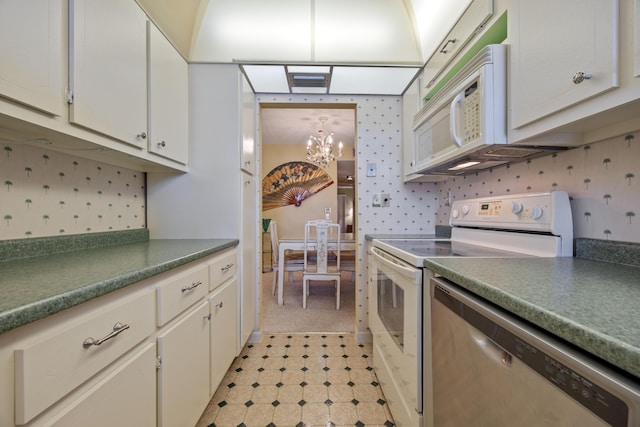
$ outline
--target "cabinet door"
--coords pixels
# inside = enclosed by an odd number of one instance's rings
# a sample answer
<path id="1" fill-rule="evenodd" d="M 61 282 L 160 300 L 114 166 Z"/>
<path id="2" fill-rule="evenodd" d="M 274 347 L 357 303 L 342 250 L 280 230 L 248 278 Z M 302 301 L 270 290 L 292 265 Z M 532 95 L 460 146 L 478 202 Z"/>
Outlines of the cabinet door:
<path id="1" fill-rule="evenodd" d="M 241 169 L 255 176 L 256 174 L 255 147 L 255 103 L 254 94 L 245 76 L 242 74 L 241 89 L 242 100 L 241 104 L 242 110 L 242 126 L 241 130 L 242 140 L 241 144 L 242 148 Z"/>
<path id="2" fill-rule="evenodd" d="M 158 356 L 160 360 L 160 367 L 158 373 L 158 427 L 179 427 L 195 425 L 206 406 L 209 400 L 210 379 L 209 368 L 209 303 L 205 301 L 199 305 L 186 316 L 178 321 L 158 336 Z"/>
<path id="3" fill-rule="evenodd" d="M 421 103 L 419 99 L 419 85 L 421 80 L 417 78 L 403 94 L 403 172 L 405 183 L 415 174 L 414 163 L 413 118 L 420 108 Z"/>
<path id="4" fill-rule="evenodd" d="M 133 0 L 70 0 L 70 85 L 73 95 L 70 113 L 71 122 L 142 148 L 146 148 L 147 118 L 147 79 L 146 16 Z"/>
<path id="5" fill-rule="evenodd" d="M 515 129 L 618 86 L 618 0 L 566 0 L 562 1 L 548 0 L 536 1 L 518 0 L 513 2 L 509 14 L 511 21 L 509 29 L 512 46 L 511 55 L 511 125 Z M 584 73 L 590 78 L 582 80 L 573 78 L 580 72 Z"/>
<path id="6" fill-rule="evenodd" d="M 184 164 L 188 163 L 188 65 L 169 42 L 151 22 L 147 22 L 148 26 L 149 54 L 148 78 L 149 88 L 149 142 L 148 151 L 166 157 Z"/>
<path id="7" fill-rule="evenodd" d="M 255 272 L 256 266 L 256 255 L 257 249 L 255 240 L 257 233 L 256 227 L 255 178 L 243 173 L 242 176 L 242 237 L 241 242 L 242 252 L 241 267 L 242 265 L 241 288 L 241 338 L 240 347 L 246 343 L 254 329 L 256 321 L 256 276 Z"/>
<path id="8" fill-rule="evenodd" d="M 64 98 L 62 77 L 63 51 L 64 42 L 62 37 L 63 9 L 62 0 L 3 0 L 0 4 L 0 63 L 0 95 L 7 97 L 35 108 L 59 116 L 64 112 Z"/>
<path id="9" fill-rule="evenodd" d="M 213 395 L 233 361 L 237 353 L 238 333 L 238 283 L 236 279 L 232 279 L 216 290 L 209 298 L 211 314 L 211 356 L 210 360 L 211 368 L 211 373 L 210 394 Z"/>
<path id="10" fill-rule="evenodd" d="M 156 349 L 154 344 L 147 344 L 139 351 L 127 359 L 119 363 L 118 367 L 105 377 L 97 382 L 87 393 L 67 407 L 63 412 L 44 424 L 51 427 L 85 426 L 100 427 L 125 426 L 156 427 L 156 401 L 155 397 L 156 383 Z"/>

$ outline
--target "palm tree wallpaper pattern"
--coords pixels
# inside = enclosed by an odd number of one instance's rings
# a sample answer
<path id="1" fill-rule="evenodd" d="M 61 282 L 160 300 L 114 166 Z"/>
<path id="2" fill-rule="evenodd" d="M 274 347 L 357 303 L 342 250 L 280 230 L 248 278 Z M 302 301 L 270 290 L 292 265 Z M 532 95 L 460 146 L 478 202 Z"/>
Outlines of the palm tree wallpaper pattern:
<path id="1" fill-rule="evenodd" d="M 640 211 L 640 133 L 629 134 L 529 161 L 496 168 L 464 177 L 450 178 L 439 185 L 440 202 L 437 224 L 447 224 L 450 211 L 443 202 L 446 191 L 451 191 L 454 198 L 481 197 L 511 193 L 541 192 L 557 189 L 568 191 L 571 198 L 575 237 L 613 240 L 640 243 L 640 218 L 636 218 Z"/>
<path id="2" fill-rule="evenodd" d="M 0 240 L 134 229 L 145 227 L 145 184 L 144 173 L 27 145 L 5 143 L 0 145 L 0 181 L 3 185 L 0 195 L 0 214 L 3 220 L 0 226 Z"/>

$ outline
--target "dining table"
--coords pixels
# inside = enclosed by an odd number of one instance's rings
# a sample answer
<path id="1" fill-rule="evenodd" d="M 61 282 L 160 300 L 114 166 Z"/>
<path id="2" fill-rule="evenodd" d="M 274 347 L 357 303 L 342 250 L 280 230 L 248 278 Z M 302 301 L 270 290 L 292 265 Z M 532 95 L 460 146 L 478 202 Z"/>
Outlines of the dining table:
<path id="1" fill-rule="evenodd" d="M 287 251 L 304 251 L 305 241 L 304 234 L 300 235 L 290 236 L 279 238 L 278 276 L 277 285 L 277 297 L 278 305 L 283 305 L 284 303 L 283 293 L 284 283 L 284 264 Z M 341 233 L 340 238 L 340 252 L 352 252 L 356 250 L 356 242 L 354 233 Z M 333 242 L 335 246 L 335 241 L 329 241 L 329 246 Z"/>

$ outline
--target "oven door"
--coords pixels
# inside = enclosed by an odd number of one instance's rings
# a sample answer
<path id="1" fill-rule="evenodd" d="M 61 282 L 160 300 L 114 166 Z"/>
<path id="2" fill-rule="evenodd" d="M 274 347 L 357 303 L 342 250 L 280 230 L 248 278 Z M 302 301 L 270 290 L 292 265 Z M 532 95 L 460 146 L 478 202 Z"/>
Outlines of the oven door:
<path id="1" fill-rule="evenodd" d="M 373 365 L 396 424 L 400 426 L 404 425 L 417 426 L 421 424 L 422 404 L 422 287 L 422 270 L 415 267 L 375 247 L 371 247 L 369 258 L 369 309 L 370 327 L 373 337 Z"/>

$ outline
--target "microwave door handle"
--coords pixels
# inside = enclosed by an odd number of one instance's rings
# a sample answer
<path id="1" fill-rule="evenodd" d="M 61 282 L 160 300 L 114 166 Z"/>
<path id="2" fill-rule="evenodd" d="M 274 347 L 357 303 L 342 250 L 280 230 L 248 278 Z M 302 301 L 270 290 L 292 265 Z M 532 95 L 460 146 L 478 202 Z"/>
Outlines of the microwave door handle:
<path id="1" fill-rule="evenodd" d="M 454 142 L 458 147 L 462 147 L 463 141 L 457 133 L 457 106 L 461 103 L 464 96 L 464 92 L 460 92 L 453 100 L 450 107 L 450 131 Z"/>

